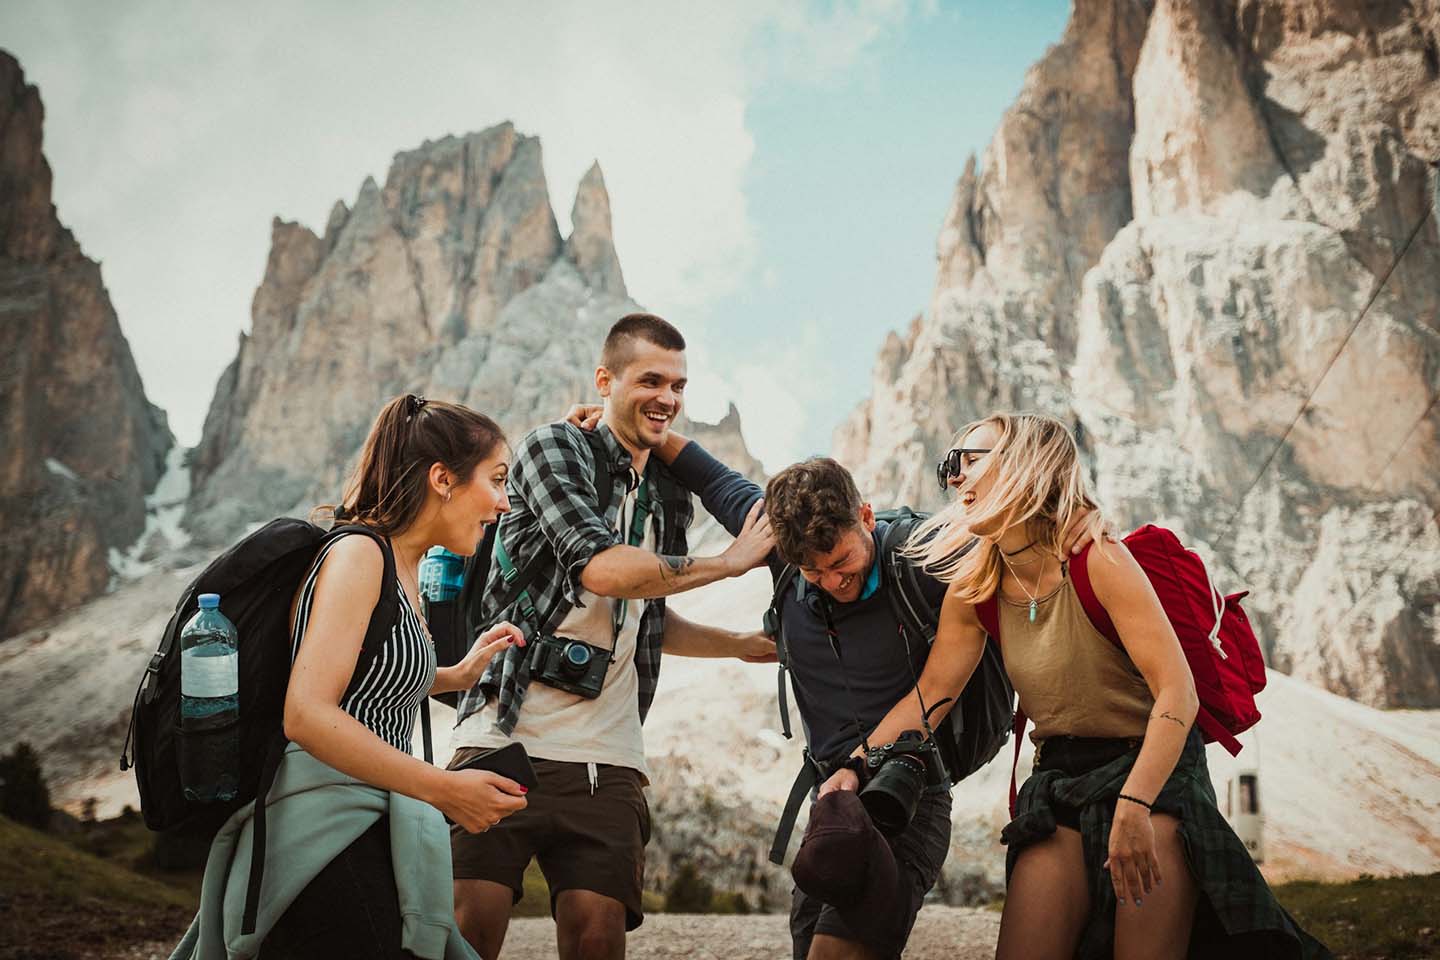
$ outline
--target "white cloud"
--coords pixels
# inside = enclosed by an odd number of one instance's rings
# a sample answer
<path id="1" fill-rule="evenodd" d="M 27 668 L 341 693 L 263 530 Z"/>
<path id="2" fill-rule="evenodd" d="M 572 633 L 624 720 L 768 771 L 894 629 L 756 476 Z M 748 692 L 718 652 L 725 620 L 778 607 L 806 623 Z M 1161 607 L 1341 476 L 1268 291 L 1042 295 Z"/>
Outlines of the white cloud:
<path id="1" fill-rule="evenodd" d="M 728 403 L 733 402 L 740 413 L 744 440 L 752 453 L 770 474 L 803 457 L 828 451 L 805 447 L 814 416 L 838 401 L 838 385 L 821 369 L 825 324 L 811 319 L 797 329 L 778 332 L 775 340 L 750 352 L 748 358 L 730 366 L 719 366 L 715 358 L 738 352 L 718 350 L 715 331 L 704 331 L 690 338 L 687 353 L 690 377 L 686 411 L 692 418 L 712 423 L 725 415 Z"/>
<path id="2" fill-rule="evenodd" d="M 521 131 L 540 136 L 556 215 L 567 230 L 574 188 L 592 160 L 599 158 L 611 193 L 617 247 L 633 297 L 657 310 L 687 313 L 760 278 L 755 268 L 755 231 L 743 188 L 754 145 L 745 123 L 746 104 L 760 82 L 824 82 L 906 18 L 913 6 L 904 0 L 816 7 L 775 5 L 754 0 L 725 4 L 632 3 L 613 5 L 517 2 L 473 4 L 74 4 L 21 0 L 0 9 L 0 32 L 46 104 L 46 152 L 55 171 L 55 204 L 103 273 L 152 398 L 167 410 L 183 442 L 195 441 L 220 370 L 233 356 L 236 333 L 249 327 L 249 302 L 266 260 L 271 216 L 301 220 L 319 231 L 335 199 L 352 200 L 366 175 L 383 179 L 392 155 L 423 141 L 513 120 Z M 764 360 L 731 373 L 729 383 L 744 394 L 764 394 Z M 772 438 L 756 445 L 782 450 L 780 427 L 755 425 Z"/>

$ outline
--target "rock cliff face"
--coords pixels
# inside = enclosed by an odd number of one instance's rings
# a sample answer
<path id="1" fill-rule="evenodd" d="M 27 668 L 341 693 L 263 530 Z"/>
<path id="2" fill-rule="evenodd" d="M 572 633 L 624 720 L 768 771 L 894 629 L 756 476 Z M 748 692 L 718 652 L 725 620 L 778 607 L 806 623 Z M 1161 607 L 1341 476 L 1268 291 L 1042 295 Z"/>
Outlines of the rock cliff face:
<path id="1" fill-rule="evenodd" d="M 51 198 L 52 175 L 42 149 L 43 106 L 37 88 L 27 85 L 17 60 L 0 50 L 0 446 L 6 453 L 0 468 L 0 511 L 6 533 L 0 552 L 0 639 L 100 593 L 111 579 L 111 552 L 129 546 L 146 528 L 146 495 L 156 485 L 173 441 L 163 412 L 149 403 L 102 280 L 99 264 L 84 255 L 77 240 L 61 223 Z"/>
<path id="2" fill-rule="evenodd" d="M 629 299 L 611 236 L 610 205 L 600 168 L 593 165 L 578 187 L 569 239 L 560 238 L 542 168 L 540 143 L 506 124 L 475 134 L 428 143 L 396 157 L 383 188 L 367 180 L 352 208 L 337 202 L 322 237 L 301 225 L 275 220 L 266 274 L 253 299 L 251 332 L 241 338 L 238 355 L 220 380 L 192 466 L 194 479 L 186 524 L 202 539 L 216 541 L 232 535 L 245 524 L 282 512 L 305 512 L 317 502 L 333 502 L 383 400 L 405 390 L 462 402 L 495 416 L 513 439 L 537 424 L 561 416 L 572 402 L 594 395 L 593 370 L 604 335 L 615 318 L 641 308 Z"/>
<path id="3" fill-rule="evenodd" d="M 1101 500 L 1124 526 L 1153 519 L 1173 525 L 1204 550 L 1225 584 L 1245 584 L 1273 666 L 1377 706 L 1440 706 L 1440 480 L 1440 422 L 1434 398 L 1440 386 L 1440 216 L 1425 222 L 1359 326 L 1355 322 L 1435 199 L 1430 162 L 1440 159 L 1440 5 L 1433 3 L 1247 0 L 1078 0 L 1065 36 L 1033 70 L 979 165 L 967 163 L 939 240 L 937 280 L 928 315 L 885 343 L 875 369 L 872 395 L 837 432 L 835 447 L 876 499 L 938 504 L 932 468 L 959 425 L 995 409 L 1040 409 L 1072 422 L 1091 461 Z"/>

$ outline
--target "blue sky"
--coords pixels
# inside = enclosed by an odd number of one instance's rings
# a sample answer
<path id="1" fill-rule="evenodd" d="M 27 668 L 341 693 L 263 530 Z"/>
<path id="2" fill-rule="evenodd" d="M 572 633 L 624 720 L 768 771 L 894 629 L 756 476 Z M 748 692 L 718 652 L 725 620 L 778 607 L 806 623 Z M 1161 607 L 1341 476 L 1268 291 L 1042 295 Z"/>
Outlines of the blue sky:
<path id="1" fill-rule="evenodd" d="M 745 282 L 707 308 L 705 331 L 727 331 L 706 345 L 733 367 L 743 367 L 759 343 L 772 356 L 776 330 L 792 331 L 796 352 L 787 358 L 807 371 L 800 384 L 783 381 L 793 391 L 799 422 L 785 428 L 764 423 L 742 402 L 746 430 L 772 470 L 779 466 L 771 450 L 783 450 L 785 460 L 829 451 L 831 431 L 869 391 L 871 367 L 887 330 L 906 328 L 914 315 L 926 309 L 934 282 L 934 243 L 968 153 L 980 156 L 1022 83 L 1026 71 L 1063 32 L 1070 4 L 1037 0 L 1021 3 L 950 2 L 906 21 L 902 27 L 872 42 L 850 66 L 817 83 L 786 79 L 758 88 L 746 111 L 746 125 L 756 140 L 744 187 L 757 229 L 757 264 Z M 758 391 L 772 371 L 769 361 L 744 381 Z"/>
<path id="2" fill-rule="evenodd" d="M 366 175 L 383 180 L 392 154 L 448 134 L 479 130 L 507 119 L 542 139 L 553 204 L 563 232 L 579 177 L 598 157 L 611 192 L 617 246 L 633 297 L 678 323 L 692 342 L 690 412 L 714 418 L 736 401 L 752 448 L 772 470 L 799 456 L 829 449 L 831 431 L 868 391 L 872 360 L 887 330 L 905 326 L 930 300 L 936 235 L 968 152 L 981 153 L 1029 67 L 1063 31 L 1070 5 L 1052 0 L 1005 3 L 871 0 L 867 2 L 682 4 L 649 0 L 611 6 L 556 2 L 416 3 L 400 7 L 372 0 L 204 6 L 171 0 L 113 4 L 58 0 L 11 0 L 0 7 L 0 46 L 16 55 L 46 104 L 45 149 L 54 171 L 56 207 L 102 272 L 151 398 L 165 408 L 182 443 L 195 443 L 218 376 L 233 353 L 265 264 L 272 215 L 321 228 L 335 199 L 353 200 Z"/>

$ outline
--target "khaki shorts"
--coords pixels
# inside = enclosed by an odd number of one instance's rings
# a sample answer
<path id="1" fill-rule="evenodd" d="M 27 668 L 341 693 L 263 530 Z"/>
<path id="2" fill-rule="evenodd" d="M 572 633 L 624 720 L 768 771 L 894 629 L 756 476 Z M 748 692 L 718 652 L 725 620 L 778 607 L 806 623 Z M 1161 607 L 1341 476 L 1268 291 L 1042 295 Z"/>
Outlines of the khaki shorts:
<path id="1" fill-rule="evenodd" d="M 532 857 L 537 861 L 550 889 L 552 916 L 557 894 L 568 889 L 589 890 L 619 901 L 626 907 L 628 931 L 643 923 L 641 900 L 644 872 L 644 848 L 650 837 L 650 815 L 640 772 L 626 767 L 600 764 L 593 795 L 586 764 L 531 758 L 539 783 L 527 793 L 528 806 L 482 833 L 472 834 L 457 825 L 451 827 L 453 873 L 455 880 L 481 879 L 509 886 L 517 903 L 523 894 L 523 875 Z M 451 770 L 485 750 L 467 747 L 458 749 L 448 765 Z"/>

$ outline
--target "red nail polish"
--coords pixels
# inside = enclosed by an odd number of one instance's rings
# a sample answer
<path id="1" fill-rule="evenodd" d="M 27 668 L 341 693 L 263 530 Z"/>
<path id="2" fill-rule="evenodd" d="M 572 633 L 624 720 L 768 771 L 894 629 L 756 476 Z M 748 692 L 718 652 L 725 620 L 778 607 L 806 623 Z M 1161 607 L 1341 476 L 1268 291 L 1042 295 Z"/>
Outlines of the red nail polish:
<path id="1" fill-rule="evenodd" d="M 528 788 L 522 785 L 520 788 L 522 794 L 528 793 Z"/>

